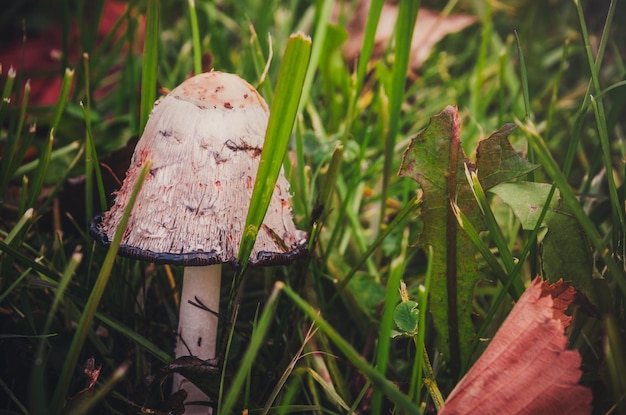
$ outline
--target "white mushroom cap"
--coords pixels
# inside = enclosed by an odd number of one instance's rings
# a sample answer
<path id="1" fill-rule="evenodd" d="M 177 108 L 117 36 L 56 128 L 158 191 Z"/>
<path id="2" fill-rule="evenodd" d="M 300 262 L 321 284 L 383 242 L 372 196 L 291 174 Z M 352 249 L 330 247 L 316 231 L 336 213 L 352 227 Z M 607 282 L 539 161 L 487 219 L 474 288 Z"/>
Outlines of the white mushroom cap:
<path id="1" fill-rule="evenodd" d="M 120 222 L 138 174 L 146 160 L 152 160 L 153 166 L 136 199 L 119 251 L 121 255 L 154 262 L 187 265 L 208 265 L 236 261 L 261 154 L 269 113 L 266 103 L 252 86 L 236 75 L 218 72 L 211 72 L 195 76 L 185 81 L 155 105 L 143 134 L 136 147 L 125 179 L 111 210 L 94 218 L 91 224 L 91 232 L 102 244 L 109 245 Z M 292 216 L 288 183 L 281 169 L 268 210 L 251 255 L 250 265 L 275 264 L 288 262 L 306 251 L 306 233 L 296 229 Z"/>

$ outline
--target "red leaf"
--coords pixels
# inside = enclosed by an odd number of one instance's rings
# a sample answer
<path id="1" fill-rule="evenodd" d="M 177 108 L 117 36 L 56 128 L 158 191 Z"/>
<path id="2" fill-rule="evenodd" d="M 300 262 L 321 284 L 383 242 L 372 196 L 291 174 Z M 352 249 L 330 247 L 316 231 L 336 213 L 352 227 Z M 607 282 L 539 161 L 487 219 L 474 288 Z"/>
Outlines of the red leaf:
<path id="1" fill-rule="evenodd" d="M 7 69 L 13 67 L 24 76 L 30 79 L 31 90 L 29 103 L 35 105 L 53 105 L 57 102 L 62 84 L 63 71 L 61 67 L 61 55 L 63 47 L 63 31 L 60 24 L 45 29 L 40 33 L 28 35 L 4 46 L 0 53 L 0 63 L 2 67 Z M 115 26 L 117 22 L 124 14 L 129 6 L 127 2 L 112 0 L 106 0 L 98 27 L 98 40 L 104 39 Z M 79 29 L 76 21 L 71 21 L 68 30 L 68 46 L 70 67 L 75 67 L 82 64 L 80 60 L 82 55 Z M 140 19 L 137 42 L 133 47 L 138 47 L 143 37 L 143 20 Z M 119 27 L 115 38 L 120 40 L 122 32 L 128 29 L 124 23 Z M 93 97 L 98 97 L 108 91 L 98 89 Z M 126 52 L 127 47 L 122 51 Z"/>
<path id="2" fill-rule="evenodd" d="M 576 350 L 567 350 L 567 340 L 563 330 L 571 323 L 571 318 L 563 314 L 574 298 L 575 290 L 562 280 L 551 285 L 537 278 L 521 297 L 483 354 L 451 393 L 441 410 L 440 415 L 479 413 L 484 414 L 591 414 L 591 390 L 579 384 L 581 358 Z"/>

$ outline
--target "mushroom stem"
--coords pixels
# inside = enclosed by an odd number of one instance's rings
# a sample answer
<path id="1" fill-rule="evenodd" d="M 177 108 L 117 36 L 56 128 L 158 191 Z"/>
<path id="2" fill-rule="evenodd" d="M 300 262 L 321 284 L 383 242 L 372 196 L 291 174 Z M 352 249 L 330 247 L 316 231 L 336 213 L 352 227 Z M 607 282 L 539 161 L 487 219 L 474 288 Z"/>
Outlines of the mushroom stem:
<path id="1" fill-rule="evenodd" d="M 179 318 L 178 334 L 175 352 L 176 358 L 190 355 L 203 360 L 214 359 L 216 355 L 216 348 L 218 328 L 218 318 L 216 314 L 219 310 L 220 296 L 221 272 L 222 264 L 200 267 L 185 267 L 184 272 Z M 206 401 L 210 398 L 189 381 L 181 375 L 174 374 L 173 391 L 175 392 L 182 388 L 187 392 L 186 404 L 195 401 Z M 211 408 L 206 406 L 186 406 L 185 414 L 211 414 Z"/>

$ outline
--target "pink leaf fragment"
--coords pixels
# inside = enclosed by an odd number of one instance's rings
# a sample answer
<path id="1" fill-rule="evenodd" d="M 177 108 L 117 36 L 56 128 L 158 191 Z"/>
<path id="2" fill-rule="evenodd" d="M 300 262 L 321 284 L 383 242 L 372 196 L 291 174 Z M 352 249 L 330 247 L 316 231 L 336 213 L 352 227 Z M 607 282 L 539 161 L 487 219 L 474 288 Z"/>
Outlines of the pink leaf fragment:
<path id="1" fill-rule="evenodd" d="M 477 20 L 475 16 L 461 14 L 443 15 L 438 12 L 424 8 L 420 8 L 413 36 L 410 57 L 410 69 L 416 71 L 428 57 L 433 47 L 448 34 L 458 32 L 472 24 Z M 347 27 L 349 38 L 344 47 L 344 53 L 347 61 L 353 63 L 361 51 L 364 33 L 369 11 L 371 7 L 371 0 L 360 0 Z M 393 36 L 396 25 L 399 6 L 394 2 L 385 2 L 381 14 L 374 41 L 373 59 L 379 59 L 383 54 L 390 40 Z"/>
<path id="2" fill-rule="evenodd" d="M 575 291 L 568 283 L 561 280 L 551 285 L 537 277 L 521 297 L 485 351 L 471 369 L 453 390 L 439 413 L 443 415 L 480 413 L 484 415 L 493 414 L 591 414 L 592 393 L 590 389 L 579 384 L 581 357 L 576 350 L 567 350 L 567 340 L 564 331 L 572 319 L 563 313 L 574 298 Z"/>

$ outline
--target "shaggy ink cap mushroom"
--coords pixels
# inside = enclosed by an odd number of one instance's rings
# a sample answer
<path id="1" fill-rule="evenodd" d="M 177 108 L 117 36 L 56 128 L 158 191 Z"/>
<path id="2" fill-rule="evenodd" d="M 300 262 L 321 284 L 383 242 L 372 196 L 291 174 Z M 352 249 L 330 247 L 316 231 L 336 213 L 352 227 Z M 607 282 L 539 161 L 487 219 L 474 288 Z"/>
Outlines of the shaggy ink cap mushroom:
<path id="1" fill-rule="evenodd" d="M 116 194 L 115 204 L 109 211 L 94 218 L 90 225 L 91 234 L 105 246 L 110 245 L 142 165 L 148 159 L 153 161 L 153 166 L 138 195 L 119 249 L 119 255 L 160 264 L 164 263 L 188 266 L 202 266 L 226 263 L 235 265 L 260 158 L 269 114 L 267 104 L 252 86 L 236 75 L 211 71 L 188 79 L 155 104 L 142 136 L 136 147 L 122 187 Z M 268 265 L 289 263 L 306 252 L 307 233 L 296 229 L 292 216 L 288 183 L 281 169 L 262 228 L 259 233 L 250 258 L 250 265 Z"/>

